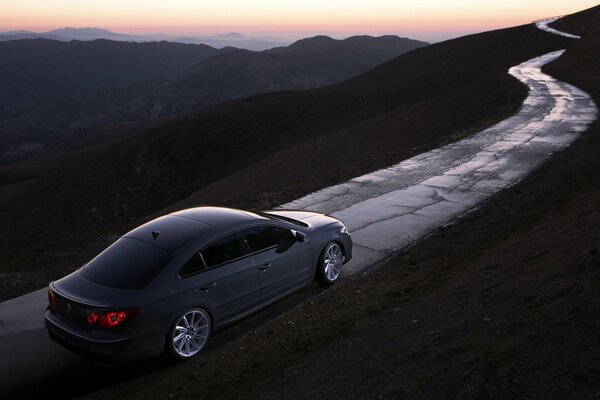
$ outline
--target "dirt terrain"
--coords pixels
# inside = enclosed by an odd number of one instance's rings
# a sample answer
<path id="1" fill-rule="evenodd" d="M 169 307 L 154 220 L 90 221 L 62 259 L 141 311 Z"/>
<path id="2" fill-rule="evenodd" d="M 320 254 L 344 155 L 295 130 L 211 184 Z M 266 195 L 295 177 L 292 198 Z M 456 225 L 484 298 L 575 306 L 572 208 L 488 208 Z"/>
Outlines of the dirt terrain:
<path id="1" fill-rule="evenodd" d="M 580 139 L 515 186 L 504 191 L 452 225 L 446 227 L 361 277 L 345 280 L 327 291 L 311 287 L 303 295 L 314 297 L 274 319 L 271 313 L 266 323 L 217 334 L 206 354 L 194 361 L 173 365 L 93 394 L 89 398 L 258 398 L 262 399 L 331 398 L 493 398 L 596 399 L 600 397 L 600 233 L 600 125 L 597 121 Z M 570 47 L 563 57 L 545 69 L 559 78 L 580 85 L 600 104 L 600 85 L 596 76 L 587 71 L 599 71 L 598 38 L 592 30 L 585 30 L 583 39 Z M 571 18 L 597 18 L 600 7 Z"/>

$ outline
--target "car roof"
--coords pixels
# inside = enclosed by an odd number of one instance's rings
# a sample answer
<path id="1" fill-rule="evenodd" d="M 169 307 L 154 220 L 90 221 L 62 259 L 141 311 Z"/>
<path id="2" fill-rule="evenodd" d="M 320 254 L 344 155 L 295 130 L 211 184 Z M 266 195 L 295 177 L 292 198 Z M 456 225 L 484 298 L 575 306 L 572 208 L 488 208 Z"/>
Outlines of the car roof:
<path id="1" fill-rule="evenodd" d="M 265 219 L 265 218 L 253 213 L 236 209 L 220 207 L 199 207 L 182 210 L 169 215 L 182 217 L 207 224 L 220 227 L 224 227 L 236 224 L 245 221 L 256 219 Z"/>
<path id="2" fill-rule="evenodd" d="M 217 207 L 199 207 L 179 211 L 153 220 L 127 233 L 122 237 L 137 239 L 157 246 L 169 251 L 175 251 L 190 241 L 211 231 L 239 225 L 246 221 L 250 221 L 258 219 L 267 219 L 256 214 L 239 210 Z"/>

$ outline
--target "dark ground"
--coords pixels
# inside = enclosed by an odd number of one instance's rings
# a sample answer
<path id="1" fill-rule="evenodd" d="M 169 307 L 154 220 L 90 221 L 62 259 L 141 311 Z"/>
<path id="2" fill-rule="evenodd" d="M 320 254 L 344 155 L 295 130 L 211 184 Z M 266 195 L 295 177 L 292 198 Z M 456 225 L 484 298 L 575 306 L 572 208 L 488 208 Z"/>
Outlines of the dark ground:
<path id="1" fill-rule="evenodd" d="M 516 185 L 504 191 L 456 223 L 441 230 L 363 276 L 343 281 L 332 289 L 320 293 L 313 287 L 314 298 L 250 331 L 229 336 L 228 341 L 216 343 L 201 357 L 93 394 L 90 398 L 287 398 L 489 398 L 600 399 L 600 208 L 600 125 L 597 121 L 580 139 Z M 600 87 L 596 76 L 585 73 L 590 69 L 600 71 L 599 40 L 591 35 L 572 46 L 562 58 L 546 69 L 559 78 L 576 83 L 600 104 Z"/>

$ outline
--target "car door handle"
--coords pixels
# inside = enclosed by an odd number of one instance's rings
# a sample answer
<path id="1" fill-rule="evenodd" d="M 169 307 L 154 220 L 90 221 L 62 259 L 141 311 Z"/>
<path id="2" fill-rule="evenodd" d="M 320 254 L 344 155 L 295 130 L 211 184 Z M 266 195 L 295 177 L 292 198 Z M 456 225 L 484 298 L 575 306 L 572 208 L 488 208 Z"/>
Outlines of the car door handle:
<path id="1" fill-rule="evenodd" d="M 203 291 L 208 291 L 212 289 L 216 286 L 216 283 L 213 282 L 213 283 L 208 284 L 200 287 L 200 290 Z"/>
<path id="2" fill-rule="evenodd" d="M 271 263 L 266 263 L 268 264 L 261 265 L 259 268 L 260 271 L 265 271 L 269 269 L 271 267 Z"/>

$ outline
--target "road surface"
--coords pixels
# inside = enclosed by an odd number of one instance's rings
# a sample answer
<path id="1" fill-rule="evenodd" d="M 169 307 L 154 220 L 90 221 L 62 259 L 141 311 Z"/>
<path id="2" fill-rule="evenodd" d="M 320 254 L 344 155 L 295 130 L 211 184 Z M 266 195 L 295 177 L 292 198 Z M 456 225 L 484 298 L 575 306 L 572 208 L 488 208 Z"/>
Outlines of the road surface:
<path id="1" fill-rule="evenodd" d="M 329 213 L 343 220 L 351 232 L 355 245 L 354 258 L 345 269 L 345 275 L 354 274 L 384 260 L 398 250 L 473 209 L 490 196 L 502 189 L 515 183 L 553 154 L 569 145 L 596 119 L 598 111 L 589 95 L 573 86 L 543 74 L 540 69 L 545 64 L 559 57 L 561 50 L 525 62 L 510 69 L 509 73 L 528 86 L 530 92 L 521 109 L 516 115 L 468 138 L 411 158 L 391 167 L 355 178 L 345 183 L 324 189 L 282 206 L 282 208 L 299 208 Z M 51 393 L 63 393 L 63 398 L 83 394 L 128 377 L 87 363 L 49 340 L 43 326 L 43 314 L 46 304 L 46 288 L 0 304 L 0 397 L 5 398 L 28 397 L 44 397 Z M 549 28 L 548 21 L 535 24 L 541 29 L 564 36 L 575 37 Z M 143 369 L 131 376 L 144 373 Z"/>
<path id="2" fill-rule="evenodd" d="M 541 67 L 559 57 L 564 49 L 532 59 L 510 69 L 509 73 L 529 87 L 529 94 L 517 114 L 487 129 L 465 139 L 419 155 L 388 168 L 357 177 L 347 182 L 321 190 L 281 206 L 281 208 L 303 209 L 327 213 L 343 220 L 351 233 L 355 244 L 354 257 L 346 268 L 346 273 L 355 273 L 386 258 L 420 238 L 471 210 L 496 192 L 517 182 L 551 155 L 572 143 L 597 117 L 598 109 L 588 94 L 569 84 L 557 80 L 541 72 Z"/>

